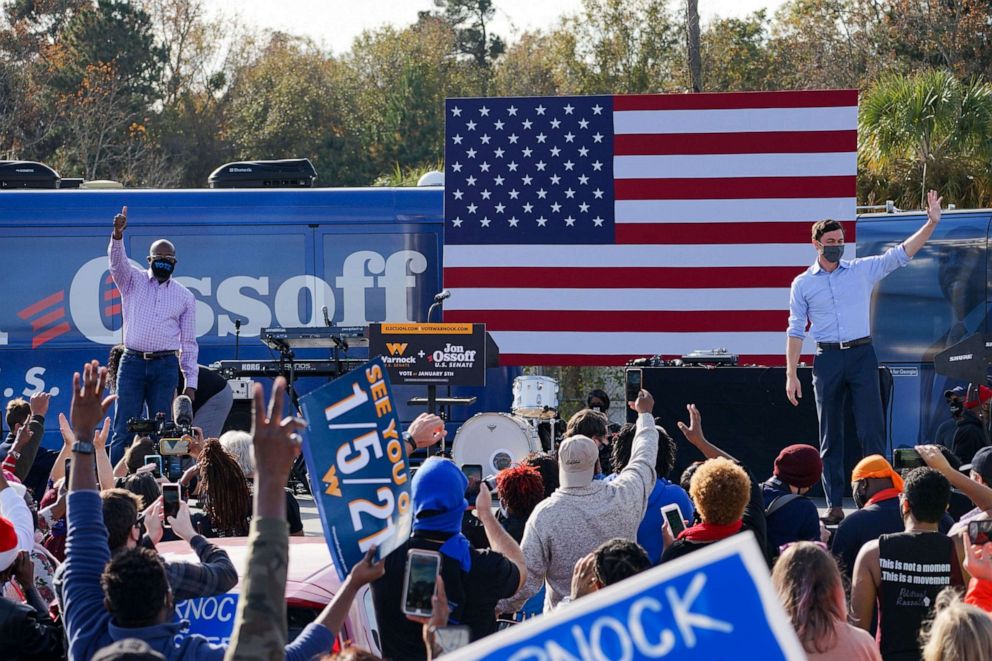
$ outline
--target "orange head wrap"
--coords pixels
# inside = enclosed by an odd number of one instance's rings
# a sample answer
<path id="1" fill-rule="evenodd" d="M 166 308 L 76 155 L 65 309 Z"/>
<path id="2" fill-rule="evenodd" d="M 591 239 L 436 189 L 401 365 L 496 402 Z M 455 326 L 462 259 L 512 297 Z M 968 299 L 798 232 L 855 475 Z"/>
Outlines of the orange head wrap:
<path id="1" fill-rule="evenodd" d="M 865 457 L 856 465 L 852 473 L 852 482 L 870 478 L 891 478 L 894 487 L 900 491 L 904 490 L 904 483 L 902 477 L 897 473 L 883 456 L 875 454 Z"/>

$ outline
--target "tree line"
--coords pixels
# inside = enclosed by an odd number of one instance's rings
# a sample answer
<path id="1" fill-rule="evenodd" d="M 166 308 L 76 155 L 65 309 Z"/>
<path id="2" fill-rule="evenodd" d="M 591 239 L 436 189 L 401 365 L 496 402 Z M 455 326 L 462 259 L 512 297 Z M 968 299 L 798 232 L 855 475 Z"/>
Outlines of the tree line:
<path id="1" fill-rule="evenodd" d="M 682 92 L 691 89 L 683 3 L 672 0 L 584 0 L 578 12 L 564 16 L 550 29 L 525 33 L 512 40 L 490 29 L 499 0 L 438 0 L 408 28 L 384 27 L 362 33 L 345 53 L 328 53 L 304 37 L 249 28 L 232 19 L 209 17 L 201 0 L 5 0 L 0 16 L 0 158 L 44 161 L 66 176 L 115 179 L 133 187 L 203 187 L 212 168 L 230 160 L 310 157 L 324 187 L 405 184 L 443 163 L 444 98 L 461 96 L 599 94 Z M 918 208 L 922 189 L 937 186 L 959 207 L 989 206 L 992 193 L 992 88 L 984 78 L 992 65 L 992 4 L 986 0 L 790 0 L 771 16 L 763 10 L 742 18 L 718 18 L 701 27 L 699 86 L 705 91 L 800 89 L 852 87 L 861 90 L 858 194 L 861 205 L 893 199 L 900 208 Z"/>

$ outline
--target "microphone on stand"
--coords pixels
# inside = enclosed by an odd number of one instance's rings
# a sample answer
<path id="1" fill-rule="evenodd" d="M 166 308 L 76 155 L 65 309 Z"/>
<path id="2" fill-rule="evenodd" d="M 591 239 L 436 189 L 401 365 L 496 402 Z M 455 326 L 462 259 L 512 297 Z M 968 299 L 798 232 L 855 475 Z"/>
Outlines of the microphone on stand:
<path id="1" fill-rule="evenodd" d="M 235 319 L 234 323 L 236 331 L 236 336 L 235 359 L 237 360 L 239 357 L 240 333 L 241 323 L 242 323 L 240 319 Z"/>
<path id="2" fill-rule="evenodd" d="M 321 307 L 324 322 L 326 327 L 331 327 L 332 325 L 331 321 L 329 317 L 328 306 L 323 306 Z"/>
<path id="3" fill-rule="evenodd" d="M 172 412 L 173 414 L 173 420 L 177 426 L 184 427 L 188 427 L 192 426 L 194 414 L 192 401 L 187 395 L 179 395 L 173 402 Z"/>
<path id="4" fill-rule="evenodd" d="M 430 323 L 431 317 L 434 309 L 443 305 L 443 301 L 451 297 L 451 291 L 446 289 L 435 295 L 434 302 L 429 308 L 427 318 L 427 323 Z"/>

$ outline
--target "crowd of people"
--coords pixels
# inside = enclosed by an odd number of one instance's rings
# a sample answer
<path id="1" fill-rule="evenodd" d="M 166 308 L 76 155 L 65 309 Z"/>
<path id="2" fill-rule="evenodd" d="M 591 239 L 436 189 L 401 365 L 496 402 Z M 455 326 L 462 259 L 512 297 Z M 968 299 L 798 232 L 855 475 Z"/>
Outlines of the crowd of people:
<path id="1" fill-rule="evenodd" d="M 177 264 L 175 246 L 163 239 L 151 244 L 147 271 L 130 264 L 124 249 L 127 209 L 116 215 L 108 253 L 111 275 L 122 295 L 124 343 L 113 350 L 108 369 L 92 361 L 73 377 L 71 408 L 58 414 L 63 447 L 57 451 L 41 447 L 52 398 L 43 392 L 7 403 L 5 440 L 0 447 L 0 657 L 6 659 L 376 659 L 340 637 L 352 603 L 369 586 L 383 659 L 429 659 L 529 618 L 542 617 L 602 589 L 736 535 L 749 535 L 765 558 L 776 593 L 809 659 L 992 661 L 992 524 L 992 453 L 983 418 L 992 390 L 947 392 L 954 423 L 938 433 L 938 444 L 915 447 L 921 466 L 897 471 L 880 452 L 884 446 L 867 306 L 872 284 L 910 260 L 929 238 L 940 218 L 940 197 L 929 193 L 927 225 L 883 256 L 844 261 L 844 228 L 835 221 L 818 221 L 811 232 L 818 262 L 793 282 L 785 394 L 794 405 L 802 395 L 796 371 L 804 334 L 810 322 L 818 352 L 813 374 L 820 428 L 820 448 L 798 444 L 783 448 L 771 466 L 745 466 L 704 435 L 702 412 L 690 403 L 677 427 L 697 456 L 678 477 L 676 442 L 653 415 L 654 397 L 643 389 L 629 404 L 637 421 L 618 427 L 608 420 L 609 396 L 597 389 L 569 420 L 557 448 L 545 428 L 546 451 L 534 453 L 494 476 L 494 491 L 483 481 L 472 508 L 466 498 L 468 478 L 451 460 L 435 455 L 422 461 L 411 481 L 412 534 L 382 559 L 372 547 L 341 584 L 333 598 L 293 640 L 288 639 L 286 591 L 290 536 L 304 534 L 299 502 L 286 487 L 301 447 L 302 420 L 285 412 L 286 382 L 276 378 L 268 408 L 256 383 L 251 431 L 220 432 L 232 399 L 225 382 L 196 364 L 195 297 L 171 277 Z M 188 632 L 175 607 L 184 600 L 223 595 L 237 589 L 238 603 L 229 645 Z M 146 412 L 169 414 L 178 391 L 188 398 L 194 424 L 180 454 L 165 459 L 155 438 L 129 429 L 129 420 Z M 426 616 L 409 614 L 403 603 L 409 552 L 437 557 L 437 578 Z M 844 476 L 839 419 L 845 390 L 855 394 L 859 438 L 865 456 Z M 443 419 L 423 413 L 404 433 L 408 454 L 433 446 L 446 436 Z M 241 575 L 217 537 L 246 537 L 247 558 Z M 156 547 L 164 540 L 188 546 L 195 563 L 160 555 Z M 829 511 L 822 519 L 809 493 L 822 482 Z M 841 505 L 846 481 L 858 510 L 847 516 Z M 764 658 L 763 650 L 731 650 L 737 658 Z"/>
<path id="2" fill-rule="evenodd" d="M 478 640 L 522 620 L 566 608 L 577 599 L 734 535 L 751 534 L 767 559 L 772 583 L 810 659 L 992 659 L 992 543 L 972 543 L 968 524 L 987 520 L 992 509 L 992 447 L 982 446 L 963 468 L 948 449 L 934 445 L 915 448 L 926 466 L 899 472 L 880 454 L 863 458 L 849 477 L 857 509 L 835 527 L 824 525 L 808 493 L 822 478 L 823 464 L 816 448 L 799 444 L 782 449 L 764 482 L 704 435 L 702 412 L 690 404 L 678 428 L 700 456 L 675 483 L 670 478 L 677 461 L 675 441 L 652 415 L 654 400 L 645 390 L 630 404 L 638 419 L 611 432 L 605 413 L 587 408 L 573 415 L 557 452 L 537 452 L 496 475 L 494 493 L 483 483 L 473 509 L 466 500 L 468 480 L 456 464 L 438 455 L 424 460 L 412 479 L 413 531 L 409 539 L 378 562 L 373 549 L 352 571 L 330 604 L 293 640 L 287 640 L 285 592 L 289 536 L 302 533 L 299 504 L 285 485 L 300 448 L 300 419 L 283 414 L 285 383 L 278 379 L 267 410 L 256 387 L 252 432 L 227 432 L 219 439 L 196 434 L 181 482 L 199 507 L 182 502 L 175 513 L 166 515 L 156 462 L 144 463 L 149 439 L 136 435 L 116 466 L 110 466 L 109 375 L 94 360 L 77 375 L 69 414 L 59 413 L 63 440 L 37 498 L 30 484 L 51 399 L 44 394 L 8 403 L 5 420 L 9 433 L 0 482 L 0 648 L 5 659 L 374 658 L 368 650 L 332 648 L 359 589 L 370 586 L 384 659 L 427 659 L 449 651 L 437 630 L 453 624 L 468 627 L 469 640 Z M 220 595 L 238 589 L 239 607 L 229 646 L 218 646 L 197 635 L 184 635 L 174 604 L 187 599 Z M 412 549 L 434 552 L 442 559 L 430 618 L 405 615 L 401 603 L 408 551 Z M 430 447 L 445 435 L 441 418 L 423 415 L 408 429 L 408 450 Z M 220 536 L 248 536 L 248 560 L 241 578 L 227 553 L 211 539 Z M 166 559 L 155 550 L 164 539 L 187 543 L 197 561 Z M 676 505 L 685 526 L 676 535 L 662 510 Z M 948 513 L 953 494 L 972 505 L 957 517 Z M 603 473 L 602 456 L 609 456 L 610 473 Z"/>

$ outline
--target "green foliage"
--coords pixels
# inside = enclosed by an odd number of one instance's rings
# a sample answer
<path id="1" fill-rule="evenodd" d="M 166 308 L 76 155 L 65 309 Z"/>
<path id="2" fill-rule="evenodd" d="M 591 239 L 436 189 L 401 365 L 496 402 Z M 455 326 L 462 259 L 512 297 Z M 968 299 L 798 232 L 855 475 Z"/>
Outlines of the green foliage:
<path id="1" fill-rule="evenodd" d="M 917 206 L 928 188 L 938 187 L 959 206 L 985 205 L 989 203 L 980 181 L 986 179 L 992 154 L 988 140 L 992 124 L 992 85 L 979 81 L 964 83 L 947 70 L 922 70 L 912 75 L 892 74 L 883 77 L 866 92 L 860 103 L 860 159 L 865 172 L 881 181 L 894 182 L 887 187 L 904 207 Z"/>
<path id="2" fill-rule="evenodd" d="M 347 77 L 346 103 L 349 108 L 349 129 L 357 138 L 361 151 L 353 156 L 365 161 L 366 168 L 353 183 L 369 183 L 380 173 L 388 170 L 398 163 L 404 168 L 416 164 L 438 162 L 443 158 L 444 102 L 446 97 L 478 96 L 485 76 L 472 62 L 457 56 L 455 30 L 442 20 L 421 21 L 403 31 L 389 28 L 363 34 L 340 62 Z"/>
<path id="3" fill-rule="evenodd" d="M 152 33 L 150 16 L 136 5 L 122 0 L 98 0 L 95 7 L 86 8 L 73 15 L 66 25 L 57 43 L 50 53 L 53 85 L 56 90 L 69 94 L 77 93 L 87 76 L 87 67 L 111 64 L 124 93 L 136 97 L 134 101 L 139 104 L 151 96 L 159 84 L 165 52 Z"/>
<path id="4" fill-rule="evenodd" d="M 489 33 L 488 26 L 495 14 L 495 9 L 492 0 L 434 0 L 435 7 L 441 11 L 433 12 L 420 12 L 421 21 L 432 17 L 439 18 L 448 23 L 454 30 L 456 50 L 460 53 L 470 56 L 477 66 L 483 69 L 489 69 L 495 61 L 505 50 L 505 43 L 500 36 Z"/>
<path id="5" fill-rule="evenodd" d="M 0 0 L 0 156 L 49 162 L 67 176 L 108 177 L 143 186 L 204 186 L 208 172 L 231 159 L 306 156 L 317 165 L 321 185 L 407 184 L 443 160 L 444 101 L 451 96 L 605 94 L 686 91 L 685 6 L 674 0 L 583 0 L 580 9 L 547 31 L 525 33 L 508 44 L 490 28 L 499 4 L 496 0 L 439 0 L 410 27 L 373 29 L 359 36 L 345 53 L 334 55 L 291 35 L 247 31 L 229 18 L 208 18 L 203 0 Z M 894 198 L 904 207 L 917 206 L 926 166 L 926 185 L 941 188 L 958 206 L 991 204 L 992 184 L 988 86 L 978 81 L 992 69 L 992 4 L 986 0 L 790 0 L 771 17 L 761 11 L 741 18 L 711 20 L 702 33 L 703 88 L 708 91 L 858 87 L 863 90 L 858 195 L 862 203 Z"/>
<path id="6" fill-rule="evenodd" d="M 154 161 L 161 165 L 161 155 L 146 126 L 155 112 L 164 52 L 154 35 L 149 14 L 135 4 L 118 0 L 34 2 L 19 0 L 4 7 L 7 24 L 0 32 L 0 50 L 14 65 L 0 74 L 19 96 L 11 105 L 14 116 L 0 121 L 0 146 L 12 156 L 45 160 L 68 176 L 114 177 L 129 183 L 174 183 L 173 177 L 146 178 L 143 170 Z M 157 174 L 163 174 L 166 168 L 156 166 Z"/>
<path id="7" fill-rule="evenodd" d="M 877 24 L 877 19 L 868 17 L 857 4 L 863 1 L 866 6 L 875 0 L 792 0 L 781 7 L 773 19 L 768 49 L 775 66 L 771 76 L 779 89 L 815 89 L 860 87 L 863 81 L 874 76 L 876 71 L 893 65 L 893 61 L 882 54 L 883 47 L 869 32 Z"/>
<path id="8" fill-rule="evenodd" d="M 683 86 L 678 46 L 679 27 L 663 0 L 583 0 L 582 9 L 578 14 L 564 18 L 561 28 L 554 33 L 549 55 L 560 92 L 570 94 L 617 94 L 673 91 Z"/>
<path id="9" fill-rule="evenodd" d="M 399 163 L 395 164 L 392 170 L 379 175 L 372 184 L 373 186 L 394 187 L 416 187 L 420 178 L 429 171 L 436 171 L 443 172 L 444 168 L 442 161 L 407 167 L 402 167 Z"/>
<path id="10" fill-rule="evenodd" d="M 544 33 L 529 32 L 524 34 L 506 51 L 495 70 L 494 79 L 494 94 L 502 96 L 542 96 L 559 94 L 554 61 L 550 55 L 553 44 L 553 37 Z"/>
<path id="11" fill-rule="evenodd" d="M 774 76 L 775 69 L 774 56 L 768 47 L 769 33 L 769 21 L 763 10 L 742 19 L 724 19 L 715 21 L 708 26 L 701 38 L 704 76 L 704 90 L 709 91 L 740 91 L 773 89 L 778 86 Z"/>
<path id="12" fill-rule="evenodd" d="M 227 95 L 226 137 L 230 144 L 235 159 L 246 159 L 308 157 L 312 159 L 323 184 L 329 182 L 340 147 L 335 137 L 341 134 L 341 116 L 333 90 L 332 62 L 322 56 L 311 43 L 276 32 L 258 58 L 239 71 Z"/>

